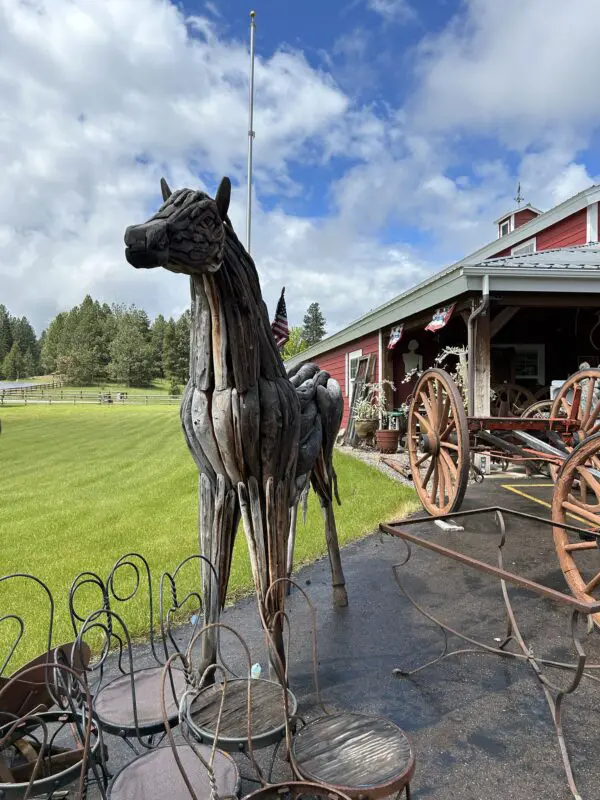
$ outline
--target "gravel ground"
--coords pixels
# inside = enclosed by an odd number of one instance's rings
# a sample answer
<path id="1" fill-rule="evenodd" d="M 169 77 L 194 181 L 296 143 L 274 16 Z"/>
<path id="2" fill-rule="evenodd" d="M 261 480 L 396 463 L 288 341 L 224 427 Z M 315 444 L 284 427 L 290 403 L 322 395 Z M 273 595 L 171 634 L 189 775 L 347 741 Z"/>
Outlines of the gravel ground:
<path id="1" fill-rule="evenodd" d="M 412 482 L 407 479 L 381 461 L 382 454 L 377 450 L 365 447 L 357 448 L 339 445 L 337 449 L 343 453 L 359 459 L 382 472 L 382 473 L 404 485 L 412 486 Z M 408 458 L 405 452 L 390 455 L 386 453 L 385 458 L 395 462 L 404 467 L 408 467 Z"/>

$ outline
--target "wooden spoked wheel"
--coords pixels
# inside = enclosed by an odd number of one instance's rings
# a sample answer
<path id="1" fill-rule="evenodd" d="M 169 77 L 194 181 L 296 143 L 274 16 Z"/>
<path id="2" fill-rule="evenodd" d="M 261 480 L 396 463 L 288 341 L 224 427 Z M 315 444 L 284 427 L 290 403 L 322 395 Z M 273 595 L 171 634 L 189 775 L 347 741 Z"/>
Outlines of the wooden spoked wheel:
<path id="1" fill-rule="evenodd" d="M 581 391 L 579 406 L 576 417 L 580 423 L 580 429 L 574 438 L 573 446 L 588 437 L 600 432 L 600 369 L 589 369 L 579 371 L 570 377 L 562 386 L 552 404 L 551 417 L 570 416 L 573 400 L 577 389 Z"/>
<path id="2" fill-rule="evenodd" d="M 519 417 L 525 409 L 535 402 L 535 396 L 526 388 L 516 384 L 507 383 L 493 386 L 493 391 L 496 396 L 491 405 L 491 412 L 493 416 L 500 417 Z"/>
<path id="3" fill-rule="evenodd" d="M 580 398 L 578 410 L 576 417 L 580 424 L 580 428 L 564 443 L 569 451 L 587 438 L 600 432 L 600 369 L 589 369 L 580 371 L 571 376 L 562 386 L 553 402 L 550 414 L 551 418 L 567 417 L 571 415 L 572 406 L 576 391 L 580 389 Z M 558 468 L 550 464 L 550 470 L 553 480 L 557 481 Z M 600 459 L 595 465 L 600 467 Z"/>
<path id="4" fill-rule="evenodd" d="M 467 486 L 469 471 L 469 433 L 462 399 L 454 380 L 443 370 L 435 368 L 423 372 L 415 388 L 408 416 L 408 444 L 410 468 L 415 488 L 423 506 L 433 517 L 457 511 L 462 503 Z"/>
<path id="5" fill-rule="evenodd" d="M 578 445 L 570 454 L 560 468 L 555 482 L 552 512 L 554 542 L 562 571 L 572 593 L 579 598 L 590 602 L 600 600 L 600 551 L 595 537 L 583 538 L 560 527 L 555 523 L 563 523 L 592 529 L 600 532 L 600 471 L 596 466 L 600 452 L 600 434 L 596 434 Z M 593 616 L 595 624 L 600 628 L 600 613 Z"/>
<path id="6" fill-rule="evenodd" d="M 538 400 L 526 408 L 521 414 L 521 418 L 549 418 L 552 406 L 552 401 L 548 400 Z"/>

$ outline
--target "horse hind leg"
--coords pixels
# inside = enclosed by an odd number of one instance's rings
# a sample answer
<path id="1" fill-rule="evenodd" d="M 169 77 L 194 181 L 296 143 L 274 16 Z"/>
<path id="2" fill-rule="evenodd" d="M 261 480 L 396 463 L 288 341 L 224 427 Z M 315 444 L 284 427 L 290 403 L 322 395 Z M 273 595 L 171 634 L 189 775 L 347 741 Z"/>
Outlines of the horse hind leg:
<path id="1" fill-rule="evenodd" d="M 290 579 L 293 571 L 293 564 L 295 543 L 298 509 L 298 501 L 296 501 L 290 510 L 290 525 L 288 537 L 287 552 L 286 572 L 288 579 Z M 291 584 L 288 583 L 286 589 L 287 596 L 291 593 Z"/>
<path id="2" fill-rule="evenodd" d="M 332 576 L 333 598 L 334 607 L 344 607 L 348 605 L 348 599 L 341 559 L 337 530 L 332 501 L 331 499 L 320 497 L 320 503 L 325 525 L 325 532 L 331 570 Z"/>

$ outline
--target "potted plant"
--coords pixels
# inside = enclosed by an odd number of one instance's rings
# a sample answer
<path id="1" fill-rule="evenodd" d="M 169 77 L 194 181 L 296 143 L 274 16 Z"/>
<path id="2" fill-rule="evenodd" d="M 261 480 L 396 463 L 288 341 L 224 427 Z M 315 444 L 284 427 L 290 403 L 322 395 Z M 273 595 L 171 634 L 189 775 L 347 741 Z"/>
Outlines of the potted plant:
<path id="1" fill-rule="evenodd" d="M 373 437 L 377 429 L 379 422 L 379 409 L 373 404 L 370 391 L 366 398 L 359 401 L 356 405 L 354 413 L 355 425 L 354 429 L 357 437 L 363 439 Z"/>
<path id="2" fill-rule="evenodd" d="M 388 395 L 389 391 L 393 392 L 395 388 L 392 382 L 388 380 L 383 380 L 379 382 L 368 384 L 368 392 L 366 400 L 370 405 L 374 412 L 374 416 L 377 421 L 375 436 L 378 449 L 383 453 L 392 453 L 397 451 L 399 436 L 400 431 L 389 427 L 390 411 L 388 405 Z"/>

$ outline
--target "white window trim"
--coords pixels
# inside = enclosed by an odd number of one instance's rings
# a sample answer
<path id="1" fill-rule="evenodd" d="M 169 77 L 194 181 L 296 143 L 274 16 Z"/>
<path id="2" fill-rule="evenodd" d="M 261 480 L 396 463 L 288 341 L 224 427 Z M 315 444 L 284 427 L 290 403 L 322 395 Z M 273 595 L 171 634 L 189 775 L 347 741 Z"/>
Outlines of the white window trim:
<path id="1" fill-rule="evenodd" d="M 503 238 L 503 237 L 508 235 L 511 231 L 511 222 L 510 218 L 506 218 L 506 219 L 501 221 L 498 226 L 499 235 L 498 238 Z M 504 225 L 505 225 L 508 224 L 508 230 L 504 233 L 502 233 L 502 229 Z"/>
<path id="2" fill-rule="evenodd" d="M 537 352 L 537 359 L 538 367 L 536 376 L 523 376 L 515 375 L 515 380 L 517 383 L 521 380 L 536 380 L 540 385 L 545 385 L 545 344 L 537 344 L 491 344 L 492 349 L 513 349 L 516 353 L 523 352 Z"/>
<path id="3" fill-rule="evenodd" d="M 537 252 L 536 236 L 518 244 L 511 248 L 511 255 L 519 255 L 519 250 L 533 242 L 533 253 Z"/>
<path id="4" fill-rule="evenodd" d="M 598 209 L 599 205 L 598 202 L 587 205 L 587 242 L 598 242 Z"/>
<path id="5" fill-rule="evenodd" d="M 348 352 L 346 354 L 346 396 L 351 398 L 351 395 L 353 383 L 350 379 L 350 364 L 352 360 L 362 357 L 362 348 L 354 351 Z"/>

